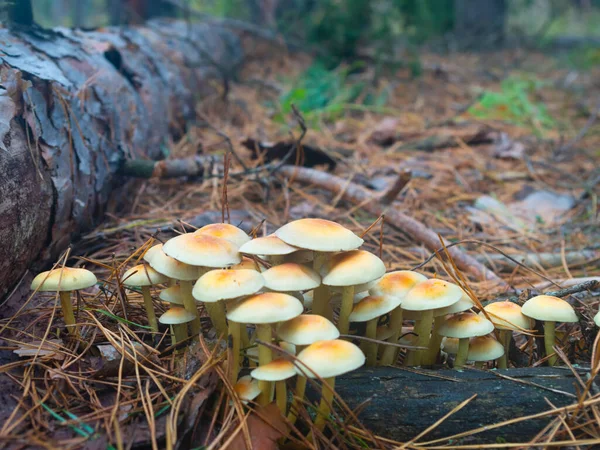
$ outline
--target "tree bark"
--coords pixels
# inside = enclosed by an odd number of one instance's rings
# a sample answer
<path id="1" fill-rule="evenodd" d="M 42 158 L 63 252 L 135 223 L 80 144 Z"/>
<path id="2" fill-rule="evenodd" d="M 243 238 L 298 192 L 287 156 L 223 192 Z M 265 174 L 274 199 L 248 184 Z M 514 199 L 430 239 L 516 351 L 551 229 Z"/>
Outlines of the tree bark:
<path id="1" fill-rule="evenodd" d="M 430 371 L 426 370 L 412 371 L 384 367 L 372 369 L 362 369 L 337 378 L 335 390 L 352 410 L 367 402 L 357 417 L 373 434 L 403 442 L 411 440 L 461 403 L 476 394 L 475 398 L 463 408 L 452 415 L 424 437 L 421 442 L 449 436 L 500 422 L 550 410 L 547 399 L 558 408 L 576 403 L 575 392 L 576 379 L 569 370 L 558 368 L 536 368 L 497 370 L 498 376 L 491 372 L 475 370 L 454 371 L 446 370 Z M 475 443 L 518 442 L 528 442 L 556 415 L 539 419 L 523 421 L 452 441 L 454 445 Z M 580 377 L 585 377 L 583 370 Z"/>
<path id="2" fill-rule="evenodd" d="M 220 71 L 239 66 L 243 56 L 237 37 L 219 26 L 162 20 L 150 22 L 144 27 L 111 28 L 88 32 L 76 30 L 44 31 L 0 30 L 0 182 L 0 299 L 8 294 L 27 269 L 38 270 L 56 258 L 79 233 L 91 228 L 102 215 L 111 191 L 122 183 L 119 170 L 128 159 L 161 159 L 161 146 L 169 136 L 176 137 L 185 132 L 186 121 L 193 118 L 196 100 L 214 92 L 207 80 L 212 77 L 222 78 Z"/>

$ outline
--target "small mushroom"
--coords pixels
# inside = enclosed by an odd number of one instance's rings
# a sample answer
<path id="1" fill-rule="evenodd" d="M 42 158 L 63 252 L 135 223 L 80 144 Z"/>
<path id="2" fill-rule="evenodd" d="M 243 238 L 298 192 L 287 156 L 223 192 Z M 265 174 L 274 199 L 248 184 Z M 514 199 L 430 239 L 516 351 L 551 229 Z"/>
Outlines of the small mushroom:
<path id="1" fill-rule="evenodd" d="M 500 342 L 507 351 L 498 359 L 498 368 L 505 369 L 508 367 L 508 360 L 507 356 L 512 336 L 512 331 L 522 331 L 532 328 L 531 320 L 522 313 L 522 309 L 518 304 L 507 301 L 490 303 L 484 308 L 498 332 Z M 482 311 L 479 315 L 483 315 Z"/>
<path id="2" fill-rule="evenodd" d="M 313 269 L 318 272 L 333 252 L 354 250 L 362 245 L 364 241 L 351 231 L 341 225 L 331 221 L 317 218 L 306 218 L 293 221 L 279 228 L 274 234 L 287 244 L 303 249 L 313 251 Z M 314 296 L 313 313 L 326 316 L 328 312 L 329 291 L 327 287 L 322 285 L 315 289 Z"/>
<path id="3" fill-rule="evenodd" d="M 320 430 L 323 429 L 330 413 L 330 409 L 334 396 L 335 377 L 359 368 L 365 363 L 365 357 L 361 350 L 355 345 L 347 341 L 337 339 L 335 340 L 329 340 L 319 341 L 309 346 L 300 353 L 297 358 L 302 364 L 297 365 L 296 371 L 301 374 L 309 378 L 314 378 L 319 377 L 323 379 L 321 400 L 315 421 L 315 427 Z"/>
<path id="4" fill-rule="evenodd" d="M 159 298 L 164 301 L 175 305 L 183 307 L 184 305 L 184 296 L 181 290 L 181 286 L 175 285 L 168 288 L 162 290 L 159 294 Z"/>
<path id="5" fill-rule="evenodd" d="M 499 342 L 495 338 L 492 334 L 474 337 L 470 339 L 467 360 L 475 362 L 475 367 L 479 368 L 483 368 L 483 363 L 501 358 L 505 353 L 505 347 Z"/>
<path id="6" fill-rule="evenodd" d="M 171 326 L 172 336 L 172 344 L 175 345 L 180 342 L 184 341 L 188 338 L 187 325 L 190 322 L 194 320 L 195 316 L 184 308 L 174 306 L 161 315 L 158 322 Z"/>
<path id="7" fill-rule="evenodd" d="M 146 311 L 150 327 L 154 332 L 158 332 L 158 325 L 150 291 L 150 286 L 166 282 L 168 278 L 149 267 L 141 264 L 133 267 L 127 271 L 125 273 L 122 278 L 123 285 L 130 287 L 141 287 L 144 302 L 144 307 Z"/>
<path id="8" fill-rule="evenodd" d="M 425 347 L 429 348 L 430 336 L 433 320 L 434 310 L 452 305 L 460 300 L 463 295 L 462 289 L 458 286 L 452 283 L 439 279 L 429 279 L 418 284 L 407 293 L 402 303 L 402 308 L 406 311 L 415 311 L 420 312 L 420 317 L 416 322 L 414 331 L 419 336 L 418 343 L 418 347 Z M 413 361 L 409 361 L 410 365 L 421 366 L 421 359 L 426 352 L 422 350 L 414 352 L 410 352 L 409 359 L 413 358 Z"/>
<path id="9" fill-rule="evenodd" d="M 401 303 L 401 297 L 383 296 L 367 296 L 357 303 L 354 307 L 349 317 L 350 322 L 367 322 L 366 331 L 366 338 L 376 341 L 377 335 L 377 325 L 379 317 L 396 309 Z M 377 362 L 377 343 L 367 341 L 363 341 L 362 347 L 367 359 L 367 366 L 375 366 Z"/>
<path id="10" fill-rule="evenodd" d="M 275 395 L 276 403 L 282 414 L 285 415 L 287 406 L 287 395 L 286 380 L 296 375 L 295 365 L 290 361 L 282 358 L 278 358 L 265 365 L 258 367 L 251 372 L 252 377 L 260 381 L 275 382 Z"/>
<path id="11" fill-rule="evenodd" d="M 339 315 L 338 328 L 342 335 L 348 334 L 349 328 L 349 318 L 354 304 L 355 286 L 373 281 L 379 278 L 385 274 L 385 265 L 378 257 L 366 251 L 360 250 L 353 250 L 347 252 L 339 253 L 332 256 L 321 268 L 322 283 L 327 286 L 332 286 L 343 287 L 342 298 L 342 302 Z M 313 301 L 313 313 L 315 305 Z"/>
<path id="12" fill-rule="evenodd" d="M 280 293 L 269 292 L 250 296 L 233 305 L 229 310 L 227 314 L 228 320 L 240 323 L 251 323 L 256 324 L 256 335 L 258 339 L 265 343 L 270 344 L 272 339 L 272 334 L 271 325 L 280 322 L 289 320 L 301 314 L 303 310 L 301 302 L 291 295 Z M 272 352 L 270 348 L 265 345 L 259 345 L 259 367 L 268 364 L 272 359 Z M 268 404 L 271 388 L 270 383 L 266 381 L 259 381 L 262 392 L 258 402 L 262 405 Z"/>
<path id="13" fill-rule="evenodd" d="M 258 381 L 252 379 L 251 375 L 246 375 L 248 376 L 241 377 L 234 386 L 234 390 L 239 397 L 241 401 L 245 404 L 253 400 L 260 395 L 261 392 Z"/>
<path id="14" fill-rule="evenodd" d="M 408 292 L 417 284 L 426 280 L 425 276 L 413 271 L 401 270 L 387 273 L 373 284 L 369 290 L 370 295 L 399 297 L 401 303 L 402 301 Z M 401 333 L 403 321 L 403 311 L 400 303 L 392 312 L 388 326 L 393 333 L 385 340 L 397 344 Z M 398 348 L 393 346 L 385 346 L 381 360 L 381 365 L 390 365 L 396 360 L 398 352 Z"/>
<path id="15" fill-rule="evenodd" d="M 544 325 L 544 333 L 545 351 L 548 358 L 548 365 L 553 367 L 556 363 L 557 357 L 553 348 L 555 341 L 555 326 L 556 322 L 578 322 L 578 318 L 574 310 L 569 303 L 557 297 L 545 295 L 538 295 L 528 300 L 523 306 L 521 311 L 524 315 L 533 319 L 543 321 Z"/>
<path id="16" fill-rule="evenodd" d="M 316 288 L 321 285 L 321 278 L 319 274 L 309 267 L 295 263 L 284 263 L 272 267 L 262 274 L 265 281 L 265 287 L 272 291 L 283 292 L 304 291 Z"/>
<path id="17" fill-rule="evenodd" d="M 284 242 L 275 235 L 271 235 L 263 237 L 252 239 L 240 247 L 239 251 L 244 254 L 260 256 L 267 256 L 272 264 L 277 265 L 283 263 L 283 257 L 299 250 L 298 248 Z"/>
<path id="18" fill-rule="evenodd" d="M 471 312 L 463 312 L 448 317 L 438 331 L 440 335 L 447 337 L 459 339 L 459 345 L 454 365 L 458 369 L 462 368 L 465 364 L 467 360 L 469 347 L 469 338 L 487 335 L 493 331 L 494 326 L 490 321 Z"/>
<path id="19" fill-rule="evenodd" d="M 97 283 L 97 279 L 95 275 L 88 270 L 81 268 L 73 268 L 66 267 L 55 269 L 38 274 L 33 280 L 31 284 L 31 289 L 43 292 L 59 292 L 61 306 L 66 327 L 70 334 L 77 334 L 76 324 L 71 301 L 71 292 L 93 286 Z"/>
<path id="20" fill-rule="evenodd" d="M 233 225 L 225 223 L 216 223 L 207 225 L 193 232 L 193 234 L 210 236 L 226 240 L 234 244 L 235 246 L 240 247 L 252 239 L 241 229 Z"/>

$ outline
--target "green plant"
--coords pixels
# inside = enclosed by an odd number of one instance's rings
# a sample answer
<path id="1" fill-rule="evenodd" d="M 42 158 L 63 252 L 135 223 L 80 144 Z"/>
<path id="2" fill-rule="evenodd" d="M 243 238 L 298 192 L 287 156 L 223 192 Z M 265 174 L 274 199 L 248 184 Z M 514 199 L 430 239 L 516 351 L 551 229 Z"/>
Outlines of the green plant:
<path id="1" fill-rule="evenodd" d="M 467 112 L 474 117 L 487 120 L 500 120 L 520 125 L 531 126 L 536 132 L 540 133 L 545 129 L 555 126 L 555 120 L 550 116 L 544 103 L 533 99 L 533 95 L 545 84 L 539 80 L 511 77 L 501 83 L 500 91 L 485 91 L 478 103 L 472 106 Z"/>

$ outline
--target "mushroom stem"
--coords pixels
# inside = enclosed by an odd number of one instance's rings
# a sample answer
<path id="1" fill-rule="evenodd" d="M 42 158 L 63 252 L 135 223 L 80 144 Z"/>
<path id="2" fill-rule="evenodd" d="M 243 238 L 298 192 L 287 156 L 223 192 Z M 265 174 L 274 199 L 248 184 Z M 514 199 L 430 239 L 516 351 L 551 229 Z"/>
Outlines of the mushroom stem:
<path id="1" fill-rule="evenodd" d="M 326 285 L 321 285 L 314 289 L 313 298 L 312 309 L 312 313 L 326 317 L 328 314 L 328 310 L 327 306 L 329 301 L 329 291 Z M 314 252 L 313 264 L 313 268 L 316 272 L 320 272 L 321 267 L 325 262 L 327 257 L 326 253 L 318 252 Z"/>
<path id="2" fill-rule="evenodd" d="M 420 347 L 428 347 L 430 338 L 430 334 L 432 325 L 433 317 L 433 310 L 423 310 L 420 318 L 415 325 L 414 331 L 418 336 L 418 341 L 417 345 Z M 414 361 L 414 366 L 420 366 L 425 350 L 419 350 L 415 352 Z"/>
<path id="3" fill-rule="evenodd" d="M 217 337 L 224 338 L 227 336 L 228 331 L 228 327 L 226 317 L 224 302 L 219 301 L 217 302 L 205 302 L 204 305 L 208 313 L 215 328 L 217 333 Z"/>
<path id="4" fill-rule="evenodd" d="M 482 361 L 477 361 L 474 363 L 474 367 L 478 369 L 483 369 L 484 365 L 484 362 Z"/>
<path id="5" fill-rule="evenodd" d="M 469 345 L 469 338 L 460 338 L 459 341 L 459 345 L 454 364 L 454 369 L 461 369 L 466 363 L 468 355 Z"/>
<path id="6" fill-rule="evenodd" d="M 444 321 L 444 316 L 438 316 L 434 318 L 434 323 L 428 348 L 427 352 L 423 355 L 422 360 L 423 365 L 431 365 L 435 364 L 440 348 L 443 337 L 439 335 L 438 331 Z"/>
<path id="7" fill-rule="evenodd" d="M 272 383 L 268 381 L 259 380 L 259 387 L 261 392 L 258 398 L 258 403 L 263 406 L 268 404 L 270 400 Z M 256 324 L 256 333 L 257 339 L 267 344 L 270 344 L 272 335 L 271 324 Z M 259 344 L 258 348 L 259 356 L 259 366 L 266 365 L 272 361 L 272 350 L 266 345 Z"/>
<path id="8" fill-rule="evenodd" d="M 188 311 L 194 314 L 195 318 L 190 324 L 191 331 L 194 336 L 199 335 L 201 328 L 199 317 L 196 305 L 196 301 L 192 295 L 193 283 L 192 281 L 186 281 L 180 280 L 181 291 L 183 298 L 184 308 Z"/>
<path id="9" fill-rule="evenodd" d="M 377 344 L 368 340 L 364 340 L 361 347 L 367 358 L 366 365 L 371 367 L 376 365 L 377 361 Z M 366 338 L 376 340 L 378 318 L 375 318 L 368 321 L 366 325 Z"/>
<path id="10" fill-rule="evenodd" d="M 354 290 L 354 286 L 343 286 L 341 306 L 338 324 L 338 327 L 340 334 L 344 335 L 348 334 L 349 328 L 349 317 L 352 311 L 353 306 Z"/>
<path id="11" fill-rule="evenodd" d="M 187 324 L 183 323 L 185 324 L 176 324 L 172 325 L 172 330 L 174 338 L 173 346 L 174 345 L 175 345 L 186 340 L 188 338 L 187 325 Z"/>
<path id="12" fill-rule="evenodd" d="M 284 257 L 283 255 L 273 255 L 269 256 L 269 261 L 271 262 L 272 266 L 280 265 L 284 263 L 285 262 Z"/>
<path id="13" fill-rule="evenodd" d="M 59 294 L 65 324 L 67 329 L 69 333 L 73 334 L 77 334 L 76 320 L 74 316 L 73 309 L 71 301 L 71 291 L 61 291 Z"/>
<path id="14" fill-rule="evenodd" d="M 240 362 L 241 338 L 241 324 L 230 320 L 228 326 L 229 324 L 229 334 L 232 340 L 232 358 L 230 368 L 230 379 L 232 384 L 236 383 L 239 370 Z"/>
<path id="15" fill-rule="evenodd" d="M 167 281 L 167 286 L 170 287 L 176 286 L 177 282 L 177 280 L 173 278 L 169 278 L 168 283 Z"/>
<path id="16" fill-rule="evenodd" d="M 512 330 L 498 330 L 498 335 L 500 343 L 504 346 L 504 353 L 501 357 L 497 359 L 498 369 L 508 369 L 508 353 L 512 336 Z"/>
<path id="17" fill-rule="evenodd" d="M 144 301 L 144 305 L 147 315 L 149 324 L 153 332 L 158 332 L 158 324 L 155 313 L 153 305 L 149 286 L 143 286 L 141 288 Z"/>
<path id="18" fill-rule="evenodd" d="M 397 306 L 391 313 L 389 326 L 395 333 L 386 341 L 395 344 L 397 344 L 402 331 L 403 313 L 401 306 Z M 390 345 L 385 345 L 384 348 L 382 357 L 380 361 L 380 365 L 389 365 L 394 364 L 395 360 L 394 356 L 398 353 L 397 352 L 398 347 Z"/>
<path id="19" fill-rule="evenodd" d="M 290 406 L 290 411 L 287 417 L 291 424 L 295 423 L 298 416 L 299 405 L 304 399 L 307 382 L 307 378 L 300 373 L 298 373 L 292 402 Z M 300 352 L 307 346 L 301 345 L 296 345 L 296 355 L 300 354 Z"/>
<path id="20" fill-rule="evenodd" d="M 317 416 L 314 423 L 315 428 L 321 431 L 323 430 L 328 419 L 330 412 L 334 396 L 335 377 L 323 379 L 322 392 L 321 401 L 317 412 Z"/>
<path id="21" fill-rule="evenodd" d="M 276 394 L 275 393 L 276 399 L 276 403 L 283 416 L 286 412 L 287 400 L 287 395 L 286 380 L 281 380 L 276 382 L 275 386 Z"/>
<path id="22" fill-rule="evenodd" d="M 557 356 L 554 351 L 553 347 L 555 343 L 555 321 L 544 321 L 544 334 L 545 350 L 546 356 L 550 356 L 547 360 L 548 366 L 554 366 L 557 360 Z"/>

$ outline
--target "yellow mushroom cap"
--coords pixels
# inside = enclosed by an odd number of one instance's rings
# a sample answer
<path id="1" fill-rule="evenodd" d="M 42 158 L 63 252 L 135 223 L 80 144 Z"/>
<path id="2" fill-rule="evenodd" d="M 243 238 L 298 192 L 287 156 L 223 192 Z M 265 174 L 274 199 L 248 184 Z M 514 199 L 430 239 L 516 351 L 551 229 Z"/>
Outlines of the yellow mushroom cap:
<path id="1" fill-rule="evenodd" d="M 287 255 L 298 251 L 299 248 L 289 245 L 273 234 L 268 236 L 253 239 L 247 242 L 238 249 L 242 253 L 254 255 Z"/>
<path id="2" fill-rule="evenodd" d="M 434 317 L 457 313 L 466 311 L 470 309 L 474 306 L 474 303 L 470 297 L 463 291 L 463 294 L 459 301 L 447 307 L 441 308 L 434 310 Z"/>
<path id="3" fill-rule="evenodd" d="M 261 394 L 261 390 L 257 381 L 252 379 L 253 378 L 249 375 L 240 378 L 234 386 L 234 390 L 243 402 L 247 402 L 253 400 Z"/>
<path id="4" fill-rule="evenodd" d="M 495 339 L 491 334 L 481 336 L 470 338 L 467 360 L 476 362 L 481 361 L 490 361 L 501 357 L 504 353 L 504 348 L 502 344 Z"/>
<path id="5" fill-rule="evenodd" d="M 124 273 L 122 279 L 122 283 L 126 286 L 149 286 L 166 282 L 167 278 L 149 266 L 142 264 L 133 267 Z"/>
<path id="6" fill-rule="evenodd" d="M 73 268 L 65 267 L 43 272 L 37 275 L 32 281 L 31 286 L 32 290 L 56 292 L 61 291 L 71 291 L 88 288 L 96 284 L 97 280 L 96 276 L 87 269 L 79 268 Z"/>
<path id="7" fill-rule="evenodd" d="M 264 266 L 252 259 L 247 257 L 242 257 L 241 262 L 237 264 L 230 267 L 230 269 L 235 270 L 254 270 L 258 272 L 263 272 L 266 270 Z"/>
<path id="8" fill-rule="evenodd" d="M 250 296 L 231 306 L 227 314 L 227 318 L 235 322 L 244 323 L 263 324 L 281 322 L 291 319 L 301 314 L 303 310 L 303 306 L 299 300 L 293 296 L 282 293 L 268 292 Z"/>
<path id="9" fill-rule="evenodd" d="M 459 301 L 463 295 L 463 290 L 458 286 L 452 283 L 439 279 L 429 279 L 417 284 L 407 293 L 402 303 L 402 309 L 407 310 L 420 311 L 437 309 L 449 306 Z"/>
<path id="10" fill-rule="evenodd" d="M 258 272 L 253 270 L 229 270 L 221 269 L 208 271 L 198 279 L 193 288 L 192 294 L 196 300 L 204 302 L 216 302 L 222 300 L 227 300 L 253 294 L 259 291 L 263 287 L 265 282 L 262 275 Z"/>
<path id="11" fill-rule="evenodd" d="M 363 250 L 353 250 L 333 255 L 323 266 L 320 271 L 322 278 L 322 284 L 330 286 L 354 286 L 370 282 L 379 278 L 385 273 L 385 266 L 382 260 L 373 254 Z"/>
<path id="12" fill-rule="evenodd" d="M 495 327 L 489 320 L 470 312 L 463 312 L 448 317 L 438 330 L 438 332 L 441 336 L 458 338 L 461 339 L 485 335 L 491 333 Z"/>
<path id="13" fill-rule="evenodd" d="M 349 317 L 349 322 L 365 322 L 381 316 L 393 310 L 401 304 L 401 297 L 379 296 L 367 296 L 355 304 Z"/>
<path id="14" fill-rule="evenodd" d="M 143 258 L 146 262 L 150 263 L 152 260 L 159 252 L 162 253 L 162 244 L 156 244 L 148 249 L 144 254 Z"/>
<path id="15" fill-rule="evenodd" d="M 195 315 L 192 313 L 181 307 L 172 307 L 159 317 L 159 322 L 164 324 L 171 325 L 175 325 L 187 323 L 195 319 Z"/>
<path id="16" fill-rule="evenodd" d="M 594 316 L 593 320 L 596 325 L 600 327 L 600 311 Z"/>
<path id="17" fill-rule="evenodd" d="M 312 218 L 307 218 L 290 222 L 277 230 L 274 234 L 285 242 L 293 246 L 305 249 L 322 252 L 331 252 L 352 250 L 361 246 L 365 242 L 351 231 L 341 225 L 334 222 L 322 219 Z"/>
<path id="18" fill-rule="evenodd" d="M 402 300 L 410 290 L 417 284 L 428 279 L 423 275 L 413 271 L 404 270 L 388 272 L 370 286 L 369 293 L 372 295 L 378 295 L 400 297 Z"/>
<path id="19" fill-rule="evenodd" d="M 175 285 L 162 290 L 159 294 L 159 298 L 164 301 L 177 305 L 184 305 L 184 297 L 181 291 L 181 286 Z"/>
<path id="20" fill-rule="evenodd" d="M 522 309 L 518 304 L 507 301 L 489 303 L 484 309 L 489 314 L 490 319 L 497 329 L 502 330 L 526 330 L 532 327 L 531 319 L 530 319 L 522 313 Z M 482 311 L 479 315 L 483 315 Z"/>
<path id="21" fill-rule="evenodd" d="M 165 254 L 163 250 L 163 244 L 158 245 L 153 247 L 147 252 L 146 257 L 151 250 L 152 252 L 149 258 L 144 257 L 151 267 L 160 273 L 172 279 L 186 281 L 190 281 L 198 279 L 199 275 L 198 267 L 191 265 L 185 264 Z"/>
<path id="22" fill-rule="evenodd" d="M 291 291 L 302 291 L 317 288 L 321 283 L 321 278 L 317 272 L 306 266 L 295 263 L 284 263 L 272 267 L 263 273 L 266 287 L 271 290 L 284 292 Z"/>
<path id="23" fill-rule="evenodd" d="M 278 336 L 285 341 L 297 345 L 309 345 L 321 340 L 326 340 L 337 339 L 340 334 L 335 325 L 327 319 L 319 315 L 307 314 L 302 314 L 290 320 L 280 324 L 277 331 Z"/>
<path id="24" fill-rule="evenodd" d="M 272 361 L 253 370 L 250 374 L 252 377 L 258 380 L 269 381 L 281 381 L 293 377 L 296 373 L 295 366 L 292 362 L 282 358 L 280 358 Z"/>
<path id="25" fill-rule="evenodd" d="M 195 231 L 194 234 L 205 235 L 227 240 L 235 245 L 235 246 L 240 247 L 251 240 L 251 237 L 246 234 L 243 230 L 233 225 L 225 223 L 216 223 L 207 225 Z"/>
<path id="26" fill-rule="evenodd" d="M 356 369 L 362 366 L 365 361 L 365 357 L 361 350 L 355 345 L 347 341 L 337 339 L 335 340 L 327 340 L 315 342 L 302 351 L 297 357 L 301 364 L 297 364 L 297 373 L 302 374 L 309 378 L 316 378 L 316 376 L 323 378 L 335 377 Z"/>
<path id="27" fill-rule="evenodd" d="M 241 262 L 241 258 L 236 245 L 227 240 L 204 234 L 187 233 L 171 239 L 163 245 L 163 251 L 169 256 L 183 263 L 195 266 L 220 268 L 229 266 Z"/>
<path id="28" fill-rule="evenodd" d="M 557 297 L 545 295 L 539 295 L 528 300 L 523 306 L 521 311 L 524 315 L 534 319 L 542 321 L 565 322 L 577 322 L 578 320 L 576 313 L 569 303 Z"/>

